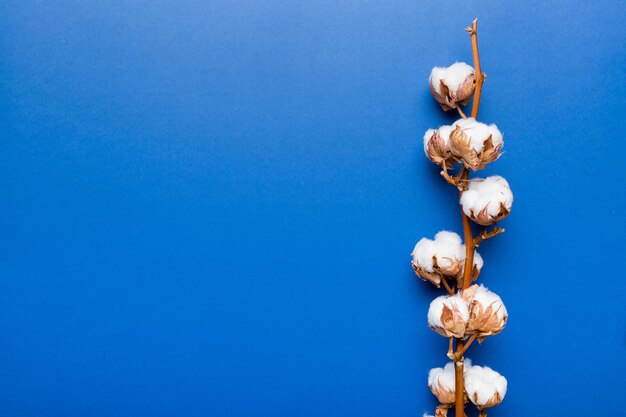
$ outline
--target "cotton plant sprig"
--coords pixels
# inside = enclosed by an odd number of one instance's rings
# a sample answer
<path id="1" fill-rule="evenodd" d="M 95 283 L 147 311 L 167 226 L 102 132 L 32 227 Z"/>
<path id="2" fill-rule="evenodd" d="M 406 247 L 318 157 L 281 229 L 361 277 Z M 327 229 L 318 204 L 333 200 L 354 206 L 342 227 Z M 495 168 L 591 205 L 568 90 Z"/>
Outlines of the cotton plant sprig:
<path id="1" fill-rule="evenodd" d="M 424 237 L 418 241 L 412 253 L 412 266 L 417 276 L 439 288 L 443 286 L 447 293 L 433 300 L 428 310 L 428 324 L 431 329 L 449 339 L 448 357 L 452 360 L 443 367 L 431 369 L 428 378 L 428 386 L 440 402 L 435 411 L 435 417 L 446 417 L 450 408 L 455 407 L 455 417 L 465 417 L 465 405 L 470 402 L 478 409 L 481 417 L 486 417 L 488 408 L 498 405 L 504 398 L 507 388 L 507 379 L 491 368 L 474 365 L 464 355 L 475 339 L 482 343 L 486 338 L 500 333 L 506 325 L 508 313 L 500 297 L 482 285 L 470 284 L 477 279 L 483 267 L 483 259 L 475 249 L 484 241 L 505 231 L 496 224 L 510 214 L 514 197 L 507 181 L 500 176 L 470 178 L 470 172 L 481 170 L 501 156 L 504 142 L 502 133 L 495 124 L 486 124 L 477 120 L 483 83 L 486 77 L 481 69 L 477 37 L 477 19 L 467 30 L 471 39 L 474 67 L 460 61 L 446 68 L 434 67 L 429 80 L 431 93 L 444 111 L 457 110 L 461 118 L 452 124 L 429 130 L 424 134 L 424 151 L 428 159 L 441 167 L 441 176 L 459 190 L 464 238 L 451 231 L 439 231 L 433 240 Z M 468 104 L 473 97 L 471 111 L 468 118 L 461 107 Z M 483 227 L 481 231 L 474 237 L 471 222 Z M 461 165 L 456 174 L 451 173 L 457 164 Z"/>

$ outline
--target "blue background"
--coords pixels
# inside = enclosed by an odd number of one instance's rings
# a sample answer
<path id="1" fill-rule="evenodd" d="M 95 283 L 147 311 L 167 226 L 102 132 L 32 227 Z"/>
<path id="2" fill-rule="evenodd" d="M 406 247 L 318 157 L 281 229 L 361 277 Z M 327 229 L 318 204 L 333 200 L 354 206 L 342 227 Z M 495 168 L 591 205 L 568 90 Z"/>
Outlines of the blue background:
<path id="1" fill-rule="evenodd" d="M 446 340 L 426 328 L 428 302 L 440 293 L 414 277 L 408 256 L 417 240 L 443 229 L 461 230 L 457 196 L 422 153 L 422 132 L 455 119 L 441 111 L 430 97 L 426 80 L 432 67 L 472 58 L 465 27 L 478 15 L 483 65 L 488 75 L 480 117 L 505 131 L 505 155 L 486 172 L 502 174 L 510 181 L 516 200 L 504 234 L 479 248 L 486 261 L 480 280 L 503 297 L 511 317 L 505 332 L 469 349 L 475 363 L 489 365 L 509 378 L 509 394 L 492 416 L 626 415 L 617 402 L 626 388 L 626 315 L 624 311 L 624 179 L 625 11 L 621 2 L 389 2 L 104 1 L 3 1 L 0 10 L 0 416 L 420 416 L 436 404 L 425 385 L 428 369 L 445 364 Z"/>

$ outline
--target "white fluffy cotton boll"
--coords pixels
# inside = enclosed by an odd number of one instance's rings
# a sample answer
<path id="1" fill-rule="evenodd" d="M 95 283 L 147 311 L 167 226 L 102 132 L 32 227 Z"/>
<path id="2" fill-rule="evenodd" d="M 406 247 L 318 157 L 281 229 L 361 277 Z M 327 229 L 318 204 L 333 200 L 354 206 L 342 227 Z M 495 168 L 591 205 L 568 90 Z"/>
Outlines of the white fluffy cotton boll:
<path id="1" fill-rule="evenodd" d="M 441 404 L 454 404 L 455 400 L 455 380 L 454 363 L 451 362 L 446 364 L 444 368 L 434 368 L 429 371 L 428 382 L 429 387 Z"/>
<path id="2" fill-rule="evenodd" d="M 449 147 L 449 142 L 450 134 L 452 131 L 452 126 L 445 125 L 437 129 L 431 129 L 427 130 L 424 136 L 424 151 L 428 159 L 429 159 L 434 163 L 441 166 L 445 163 L 446 168 L 451 168 L 455 165 L 455 160 L 451 154 Z"/>
<path id="3" fill-rule="evenodd" d="M 498 405 L 504 399 L 507 389 L 507 379 L 497 372 L 488 367 L 472 366 L 465 368 L 464 374 L 465 384 L 465 391 L 470 401 L 477 406 L 480 410 Z"/>
<path id="4" fill-rule="evenodd" d="M 463 62 L 458 62 L 448 67 L 434 67 L 429 78 L 430 89 L 433 96 L 445 111 L 455 108 L 460 104 L 466 104 L 474 93 L 475 81 L 475 73 L 474 68 Z"/>
<path id="5" fill-rule="evenodd" d="M 484 143 L 490 136 L 494 146 L 503 145 L 503 136 L 495 124 L 488 125 L 477 121 L 471 117 L 458 119 L 454 124 L 454 126 L 460 128 L 470 141 L 471 147 L 478 153 L 484 149 Z"/>
<path id="6" fill-rule="evenodd" d="M 413 258 L 412 265 L 416 273 L 419 277 L 440 287 L 442 276 L 457 277 L 461 272 L 463 267 L 464 257 L 463 247 L 460 236 L 456 233 L 445 231 L 441 231 L 435 235 L 435 239 L 422 238 L 416 245 L 411 255 Z"/>
<path id="7" fill-rule="evenodd" d="M 483 226 L 487 226 L 499 221 L 509 215 L 513 202 L 513 195 L 508 183 L 502 176 L 491 176 L 486 178 L 474 178 L 469 181 L 467 190 L 463 192 L 460 199 L 460 203 L 465 214 L 475 222 Z"/>
<path id="8" fill-rule="evenodd" d="M 449 362 L 442 368 L 434 368 L 429 371 L 428 380 L 428 386 L 441 404 L 447 405 L 451 405 L 455 403 L 455 366 L 453 362 Z M 465 358 L 464 365 L 466 367 L 471 367 L 471 360 Z"/>
<path id="9" fill-rule="evenodd" d="M 487 125 L 477 121 L 474 118 L 458 119 L 454 124 L 454 128 L 450 135 L 449 144 L 449 148 L 451 153 L 456 160 L 462 163 L 468 168 L 473 170 L 484 169 L 486 165 L 498 159 L 501 155 L 500 151 L 503 145 L 503 135 L 498 129 L 495 124 Z"/>
<path id="10" fill-rule="evenodd" d="M 423 138 L 424 150 L 425 153 L 428 157 L 428 151 L 429 141 L 430 141 L 432 137 L 437 131 L 436 129 L 428 129 L 425 133 Z M 443 143 L 447 146 L 447 141 Z"/>
<path id="11" fill-rule="evenodd" d="M 428 323 L 429 327 L 439 334 L 446 337 L 453 337 L 460 338 L 464 337 L 466 331 L 467 323 L 469 319 L 469 308 L 467 303 L 460 293 L 450 296 L 440 296 L 431 302 L 428 313 Z"/>
<path id="12" fill-rule="evenodd" d="M 416 245 L 412 253 L 412 265 L 417 276 L 440 287 L 442 277 L 449 277 L 457 279 L 462 279 L 465 259 L 465 246 L 462 242 L 461 238 L 457 233 L 446 231 L 441 231 L 435 235 L 435 239 L 422 238 Z M 472 273 L 472 280 L 476 279 L 483 265 L 483 261 L 478 252 L 475 252 L 474 261 L 474 267 Z"/>
<path id="13" fill-rule="evenodd" d="M 466 330 L 466 335 L 476 333 L 479 341 L 483 341 L 485 337 L 497 334 L 501 332 L 506 324 L 508 319 L 508 313 L 505 306 L 500 297 L 495 293 L 489 290 L 482 285 L 473 285 L 463 291 L 462 295 L 469 307 L 469 318 Z"/>

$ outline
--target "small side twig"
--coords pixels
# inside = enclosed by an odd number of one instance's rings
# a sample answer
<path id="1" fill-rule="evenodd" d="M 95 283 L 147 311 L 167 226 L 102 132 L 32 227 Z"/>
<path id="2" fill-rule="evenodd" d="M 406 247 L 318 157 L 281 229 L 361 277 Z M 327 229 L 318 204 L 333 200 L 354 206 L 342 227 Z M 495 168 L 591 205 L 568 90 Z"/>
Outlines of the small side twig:
<path id="1" fill-rule="evenodd" d="M 449 184 L 453 185 L 461 191 L 463 191 L 466 187 L 468 180 L 465 176 L 465 172 L 466 168 L 463 166 L 457 175 L 453 177 L 448 173 L 448 169 L 446 165 L 445 161 L 443 161 L 442 166 L 442 170 L 440 174 Z"/>
<path id="2" fill-rule="evenodd" d="M 476 339 L 477 335 L 475 332 L 468 340 L 462 348 L 454 354 L 454 360 L 460 360 L 469 347 L 474 341 Z"/>
<path id="3" fill-rule="evenodd" d="M 457 107 L 456 107 L 459 114 L 463 119 L 466 119 L 467 117 L 462 110 L 459 103 L 458 105 L 457 103 Z"/>
<path id="4" fill-rule="evenodd" d="M 466 178 L 465 173 L 468 169 L 464 166 L 462 166 L 458 174 L 455 178 L 455 180 L 457 183 L 457 187 L 459 191 L 463 191 L 467 189 L 467 185 L 469 180 Z"/>
<path id="5" fill-rule="evenodd" d="M 458 187 L 458 181 L 453 177 L 449 175 L 447 170 L 444 164 L 444 167 L 440 173 L 441 176 L 450 184 L 456 186 L 454 187 Z"/>
<path id="6" fill-rule="evenodd" d="M 454 295 L 455 292 L 453 288 L 451 288 L 445 276 L 441 278 L 441 282 L 448 293 L 448 295 Z"/>
<path id="7" fill-rule="evenodd" d="M 499 228 L 496 223 L 493 228 L 490 232 L 487 231 L 487 227 L 484 227 L 481 233 L 475 238 L 474 239 L 474 247 L 478 247 L 483 241 L 498 235 L 505 232 L 505 228 Z"/>

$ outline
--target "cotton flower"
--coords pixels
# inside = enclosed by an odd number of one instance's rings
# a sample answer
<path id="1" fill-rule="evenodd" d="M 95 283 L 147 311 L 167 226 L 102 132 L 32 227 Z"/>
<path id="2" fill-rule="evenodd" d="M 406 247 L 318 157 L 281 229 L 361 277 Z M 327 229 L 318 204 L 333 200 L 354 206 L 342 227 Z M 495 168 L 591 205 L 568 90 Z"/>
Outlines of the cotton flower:
<path id="1" fill-rule="evenodd" d="M 498 405 L 504 399 L 507 389 L 507 379 L 497 372 L 488 367 L 473 366 L 465 368 L 464 372 L 465 386 L 465 391 L 470 401 L 474 404 L 481 410 Z"/>
<path id="2" fill-rule="evenodd" d="M 481 341 L 488 336 L 500 333 L 507 323 L 508 315 L 506 308 L 498 295 L 489 290 L 482 285 L 473 285 L 463 291 L 462 296 L 468 305 L 469 311 L 469 318 L 466 330 L 466 335 L 476 333 L 479 341 Z"/>
<path id="3" fill-rule="evenodd" d="M 452 296 L 442 296 L 438 297 L 431 302 L 428 313 L 428 321 L 429 327 L 443 336 L 461 338 L 465 336 L 466 329 L 469 318 L 469 308 L 467 303 L 459 293 Z"/>
<path id="4" fill-rule="evenodd" d="M 442 67 L 435 67 L 432 71 L 429 80 L 432 95 L 445 111 L 456 108 L 459 103 L 463 104 L 467 104 L 474 91 L 475 83 L 475 73 L 474 68 L 465 63 L 458 62 L 446 68 Z"/>
<path id="5" fill-rule="evenodd" d="M 467 190 L 462 193 L 460 200 L 463 212 L 475 222 L 485 227 L 501 220 L 507 216 L 511 209 L 513 201 L 513 195 L 508 183 L 502 176 L 491 176 L 486 178 L 474 178 L 469 181 Z"/>
<path id="6" fill-rule="evenodd" d="M 450 134 L 453 130 L 452 126 L 445 125 L 437 129 L 431 129 L 427 130 L 424 136 L 424 152 L 429 159 L 436 164 L 441 166 L 445 161 L 446 167 L 451 168 L 455 165 L 455 160 L 450 151 L 449 146 L 449 142 Z"/>
<path id="7" fill-rule="evenodd" d="M 487 163 L 497 160 L 500 156 L 500 150 L 503 144 L 503 135 L 494 124 L 488 125 L 478 122 L 473 118 L 460 119 L 454 123 L 454 128 L 450 135 L 449 144 L 449 149 L 456 160 L 462 163 L 468 168 L 473 170 L 484 169 Z"/>
<path id="8" fill-rule="evenodd" d="M 453 362 L 449 362 L 442 368 L 434 368 L 429 371 L 428 380 L 428 386 L 441 404 L 449 406 L 455 404 L 455 365 Z M 471 367 L 471 359 L 464 359 L 464 367 Z"/>
<path id="9" fill-rule="evenodd" d="M 463 244 L 459 235 L 453 232 L 445 231 L 441 231 L 435 235 L 435 239 L 422 238 L 416 245 L 411 255 L 413 257 L 412 264 L 417 276 L 440 287 L 442 277 L 450 277 L 458 280 L 462 279 L 465 259 L 465 245 Z M 483 265 L 483 260 L 477 251 L 474 255 L 474 265 L 471 278 L 473 281 L 477 278 Z"/>

